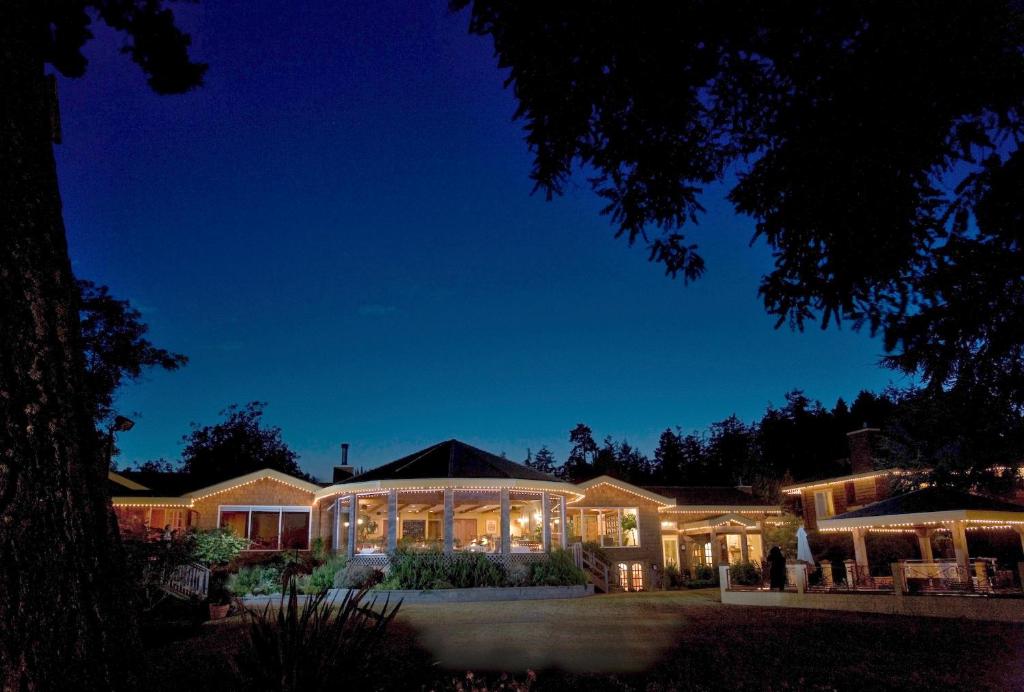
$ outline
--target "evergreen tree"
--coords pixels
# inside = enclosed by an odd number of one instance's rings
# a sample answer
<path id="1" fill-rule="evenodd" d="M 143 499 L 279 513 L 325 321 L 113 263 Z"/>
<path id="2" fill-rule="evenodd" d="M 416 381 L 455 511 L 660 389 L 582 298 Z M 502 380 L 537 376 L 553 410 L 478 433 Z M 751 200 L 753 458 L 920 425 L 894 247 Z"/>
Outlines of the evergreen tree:
<path id="1" fill-rule="evenodd" d="M 532 460 L 532 468 L 544 473 L 551 474 L 556 474 L 556 464 L 554 456 L 545 444 L 540 449 L 536 455 Z"/>
<path id="2" fill-rule="evenodd" d="M 591 428 L 583 423 L 579 423 L 569 432 L 569 441 L 573 444 L 565 463 L 559 468 L 559 477 L 574 482 L 596 475 L 593 470 L 597 449 Z"/>

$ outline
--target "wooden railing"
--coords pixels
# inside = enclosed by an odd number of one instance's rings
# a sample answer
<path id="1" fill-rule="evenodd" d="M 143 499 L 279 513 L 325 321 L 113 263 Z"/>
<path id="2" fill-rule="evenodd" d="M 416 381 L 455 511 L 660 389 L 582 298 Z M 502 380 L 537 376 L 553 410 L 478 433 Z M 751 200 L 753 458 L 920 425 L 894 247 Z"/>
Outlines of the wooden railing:
<path id="1" fill-rule="evenodd" d="M 577 567 L 583 570 L 595 587 L 606 593 L 611 589 L 609 565 L 596 556 L 593 552 L 584 549 L 581 543 L 574 543 L 569 547 Z"/>
<path id="2" fill-rule="evenodd" d="M 171 594 L 183 598 L 205 598 L 208 593 L 210 570 L 201 564 L 190 564 L 180 565 L 172 571 L 163 588 Z"/>

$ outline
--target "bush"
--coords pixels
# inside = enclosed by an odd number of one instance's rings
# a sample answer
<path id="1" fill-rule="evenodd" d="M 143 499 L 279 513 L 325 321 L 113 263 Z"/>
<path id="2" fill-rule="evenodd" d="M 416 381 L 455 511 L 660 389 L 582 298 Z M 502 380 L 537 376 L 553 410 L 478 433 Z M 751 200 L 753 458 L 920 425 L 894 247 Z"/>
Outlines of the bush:
<path id="1" fill-rule="evenodd" d="M 731 565 L 729 571 L 731 583 L 743 586 L 753 586 L 760 585 L 763 579 L 761 566 L 757 563 L 751 562 L 738 562 Z"/>
<path id="2" fill-rule="evenodd" d="M 506 582 L 509 586 L 516 587 L 529 586 L 531 582 L 531 569 L 530 565 L 519 563 L 513 563 L 506 569 Z"/>
<path id="3" fill-rule="evenodd" d="M 391 554 L 389 574 L 383 585 L 387 588 L 423 590 L 433 588 L 434 583 L 440 581 L 450 581 L 445 556 L 441 551 L 434 549 L 418 551 L 400 548 Z"/>
<path id="4" fill-rule="evenodd" d="M 691 580 L 702 581 L 707 581 L 709 580 L 717 583 L 717 570 L 713 567 L 705 565 L 699 565 L 693 568 L 691 576 Z"/>
<path id="5" fill-rule="evenodd" d="M 193 537 L 194 544 L 193 553 L 195 559 L 208 565 L 220 565 L 229 563 L 243 550 L 247 549 L 249 544 L 247 539 L 236 536 L 228 529 L 213 529 L 196 532 Z"/>
<path id="6" fill-rule="evenodd" d="M 443 576 L 456 588 L 493 587 L 505 586 L 505 575 L 503 569 L 497 564 L 488 559 L 483 553 L 459 553 L 454 556 L 446 575 Z"/>
<path id="7" fill-rule="evenodd" d="M 387 600 L 379 611 L 374 603 L 364 604 L 366 591 L 351 592 L 338 604 L 328 601 L 325 590 L 310 598 L 299 609 L 296 580 L 291 580 L 286 604 L 283 596 L 280 608 L 274 609 L 269 605 L 260 612 L 250 612 L 248 634 L 238 655 L 236 668 L 243 679 L 243 685 L 250 689 L 312 692 L 350 688 L 365 689 L 371 687 L 371 679 L 377 672 L 374 666 L 375 655 L 390 623 L 399 609 L 400 603 L 389 610 Z"/>
<path id="8" fill-rule="evenodd" d="M 337 573 L 345 568 L 347 560 L 342 556 L 334 556 L 328 558 L 320 565 L 314 568 L 306 581 L 307 586 L 304 593 L 316 593 L 333 587 Z"/>
<path id="9" fill-rule="evenodd" d="M 586 583 L 586 578 L 584 574 L 576 565 L 570 552 L 562 549 L 553 549 L 549 555 L 548 559 L 533 564 L 531 571 L 531 581 L 533 585 L 542 586 L 582 585 Z"/>
<path id="10" fill-rule="evenodd" d="M 668 565 L 662 575 L 662 588 L 667 590 L 670 589 L 677 589 L 681 587 L 683 583 L 683 576 L 677 566 L 673 565 Z"/>
<path id="11" fill-rule="evenodd" d="M 241 597 L 251 595 L 266 595 L 282 592 L 281 582 L 282 576 L 281 568 L 273 565 L 243 567 L 236 573 L 229 576 L 226 587 L 233 595 Z"/>
<path id="12" fill-rule="evenodd" d="M 688 589 L 709 588 L 717 586 L 717 582 L 714 580 L 689 580 L 684 582 L 683 586 Z"/>
<path id="13" fill-rule="evenodd" d="M 358 589 L 367 588 L 379 583 L 383 580 L 383 572 L 380 570 L 369 565 L 350 563 L 344 569 L 335 574 L 335 585 L 341 588 Z"/>

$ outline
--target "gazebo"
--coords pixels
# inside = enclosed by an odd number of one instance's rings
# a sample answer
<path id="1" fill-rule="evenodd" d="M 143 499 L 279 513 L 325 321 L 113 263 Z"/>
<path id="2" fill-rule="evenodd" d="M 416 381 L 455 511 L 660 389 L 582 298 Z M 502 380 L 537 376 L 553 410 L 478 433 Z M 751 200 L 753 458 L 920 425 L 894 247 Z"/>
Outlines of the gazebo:
<path id="1" fill-rule="evenodd" d="M 859 568 L 868 570 L 868 559 L 865 537 L 869 531 L 916 533 L 922 562 L 933 561 L 931 537 L 935 531 L 948 531 L 952 539 L 956 562 L 966 573 L 970 562 L 967 538 L 968 532 L 979 530 L 1005 530 L 1019 533 L 1024 551 L 1024 506 L 977 494 L 932 486 L 886 499 L 818 522 L 819 530 L 827 532 L 850 532 L 853 538 L 855 561 Z"/>
<path id="2" fill-rule="evenodd" d="M 332 541 L 334 550 L 353 556 L 384 556 L 399 547 L 436 547 L 447 553 L 458 551 L 482 552 L 496 556 L 517 553 L 543 553 L 555 546 L 567 546 L 566 503 L 582 497 L 580 490 L 549 475 L 453 439 L 419 451 L 324 489 L 319 495 L 321 503 L 330 503 Z"/>

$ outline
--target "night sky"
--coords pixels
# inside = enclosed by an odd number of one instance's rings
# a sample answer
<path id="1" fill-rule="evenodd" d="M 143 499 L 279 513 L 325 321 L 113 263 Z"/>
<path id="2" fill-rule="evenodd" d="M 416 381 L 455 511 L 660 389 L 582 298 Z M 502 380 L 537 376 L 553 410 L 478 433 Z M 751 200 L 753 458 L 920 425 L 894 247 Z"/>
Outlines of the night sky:
<path id="1" fill-rule="evenodd" d="M 453 16 L 439 3 L 207 3 L 173 6 L 194 40 L 194 56 L 210 64 L 205 87 L 186 96 L 158 97 L 146 89 L 141 72 L 119 50 L 122 39 L 97 25 L 86 78 L 60 81 L 64 142 L 56 150 L 74 271 L 140 307 L 156 344 L 188 355 L 192 363 L 178 373 L 153 373 L 123 389 L 118 404 L 138 425 L 119 439 L 122 464 L 160 457 L 177 459 L 190 422 L 212 423 L 225 405 L 261 399 L 308 472 L 326 476 L 342 440 L 352 443 L 352 463 L 369 467 L 451 436 L 516 459 L 546 443 L 563 460 L 570 428 L 579 421 L 652 452 L 664 427 L 701 428 L 734 412 L 749 422 L 795 387 L 826 403 L 902 379 L 876 365 L 882 344 L 854 331 L 775 331 L 756 294 L 759 277 L 771 266 L 764 244 L 748 248 L 754 225 L 733 213 L 717 188 L 704 197 L 709 212 L 691 233 L 709 263 L 706 277 L 690 287 L 666 277 L 641 248 L 619 241 L 582 178 L 559 200 L 531 194 L 530 159 L 488 41 L 467 35 L 468 14 Z"/>

